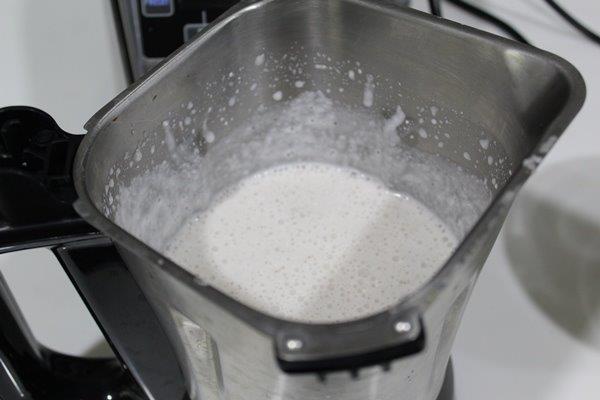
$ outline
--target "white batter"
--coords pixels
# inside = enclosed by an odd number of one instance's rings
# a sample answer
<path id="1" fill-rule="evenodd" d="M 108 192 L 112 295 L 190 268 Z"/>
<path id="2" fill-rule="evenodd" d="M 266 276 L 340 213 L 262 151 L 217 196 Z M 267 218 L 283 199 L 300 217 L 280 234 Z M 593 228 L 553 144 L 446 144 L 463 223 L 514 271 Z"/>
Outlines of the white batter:
<path id="1" fill-rule="evenodd" d="M 189 220 L 168 246 L 166 253 L 175 261 L 210 284 L 252 308 L 280 318 L 313 323 L 352 320 L 379 312 L 419 287 L 437 271 L 455 248 L 457 241 L 440 219 L 414 199 L 390 191 L 382 184 L 353 170 L 320 163 L 298 163 L 276 167 L 247 178 L 218 198 L 207 211 Z"/>

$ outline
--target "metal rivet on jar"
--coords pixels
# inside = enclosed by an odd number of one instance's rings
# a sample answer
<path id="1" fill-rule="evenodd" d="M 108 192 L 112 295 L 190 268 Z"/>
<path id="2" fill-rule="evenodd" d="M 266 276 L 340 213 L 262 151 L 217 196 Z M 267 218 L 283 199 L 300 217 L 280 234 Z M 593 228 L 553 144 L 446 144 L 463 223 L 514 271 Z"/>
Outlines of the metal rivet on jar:
<path id="1" fill-rule="evenodd" d="M 394 330 L 399 333 L 405 333 L 409 332 L 412 328 L 412 326 L 410 322 L 404 321 L 399 321 L 394 324 Z"/>
<path id="2" fill-rule="evenodd" d="M 304 345 L 304 343 L 299 339 L 288 339 L 286 342 L 286 346 L 288 350 L 293 351 L 300 350 Z"/>

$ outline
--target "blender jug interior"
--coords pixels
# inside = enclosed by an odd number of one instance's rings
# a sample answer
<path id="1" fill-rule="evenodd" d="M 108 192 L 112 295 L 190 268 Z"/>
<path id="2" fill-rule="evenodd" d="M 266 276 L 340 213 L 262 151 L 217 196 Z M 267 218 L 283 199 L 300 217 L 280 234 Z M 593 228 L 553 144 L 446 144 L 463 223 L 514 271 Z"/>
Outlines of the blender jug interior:
<path id="1" fill-rule="evenodd" d="M 570 64 L 544 52 L 383 2 L 351 0 L 275 0 L 243 2 L 102 110 L 87 124 L 88 134 L 79 151 L 75 169 L 81 215 L 115 240 L 134 276 L 157 311 L 177 351 L 192 398 L 372 399 L 435 398 L 441 385 L 454 334 L 474 280 L 489 251 L 515 193 L 582 105 L 584 89 L 580 76 Z M 272 166 L 299 161 L 313 161 L 351 167 L 380 180 L 392 190 L 406 193 L 423 203 L 448 225 L 461 244 L 440 271 L 419 290 L 376 314 L 330 325 L 285 320 L 245 305 L 183 269 L 164 255 L 165 246 L 189 216 L 208 207 L 219 193 L 247 176 Z M 328 372 L 327 380 L 306 372 Z"/>

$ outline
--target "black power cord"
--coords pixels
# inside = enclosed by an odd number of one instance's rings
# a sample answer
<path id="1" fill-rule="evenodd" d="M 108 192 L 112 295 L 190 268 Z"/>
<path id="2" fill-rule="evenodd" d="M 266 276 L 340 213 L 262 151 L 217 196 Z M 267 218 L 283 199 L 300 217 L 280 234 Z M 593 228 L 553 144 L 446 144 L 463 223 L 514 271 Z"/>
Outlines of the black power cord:
<path id="1" fill-rule="evenodd" d="M 568 22 L 576 29 L 600 46 L 600 36 L 583 25 L 566 11 L 565 9 L 560 6 L 553 0 L 545 0 L 548 5 L 552 8 Z"/>
<path id="2" fill-rule="evenodd" d="M 495 25 L 499 28 L 518 41 L 526 44 L 530 44 L 529 41 L 514 28 L 512 26 L 491 14 L 473 5 L 462 0 L 446 0 L 450 3 L 474 15 Z"/>
<path id="3" fill-rule="evenodd" d="M 526 44 L 531 44 L 517 30 L 507 23 L 491 14 L 469 3 L 462 0 L 446 0 L 450 3 L 472 14 L 497 26 L 516 40 Z M 586 27 L 553 0 L 543 0 L 570 24 L 581 33 L 600 46 L 600 35 Z M 441 0 L 429 0 L 430 8 L 432 14 L 440 17 L 442 16 L 441 5 Z"/>
<path id="4" fill-rule="evenodd" d="M 440 17 L 442 16 L 440 2 L 440 0 L 429 0 L 430 10 L 432 15 Z"/>

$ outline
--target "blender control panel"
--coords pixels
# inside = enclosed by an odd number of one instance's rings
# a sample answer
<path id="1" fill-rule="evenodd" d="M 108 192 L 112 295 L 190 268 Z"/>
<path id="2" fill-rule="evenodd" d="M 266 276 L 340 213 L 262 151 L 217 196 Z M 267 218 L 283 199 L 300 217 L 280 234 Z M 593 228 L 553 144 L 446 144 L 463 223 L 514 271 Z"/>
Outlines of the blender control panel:
<path id="1" fill-rule="evenodd" d="M 191 38 L 239 0 L 116 0 L 114 8 L 122 37 L 125 51 L 133 79 L 137 79 L 162 59 L 167 56 Z"/>
<path id="2" fill-rule="evenodd" d="M 164 58 L 180 46 L 234 4 L 236 1 L 228 0 L 140 0 L 138 5 L 140 9 L 140 24 L 144 55 L 151 58 Z"/>

